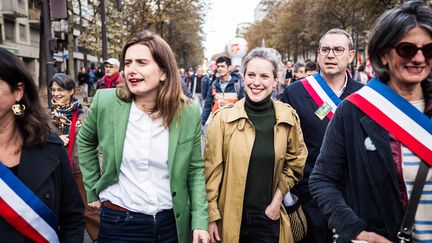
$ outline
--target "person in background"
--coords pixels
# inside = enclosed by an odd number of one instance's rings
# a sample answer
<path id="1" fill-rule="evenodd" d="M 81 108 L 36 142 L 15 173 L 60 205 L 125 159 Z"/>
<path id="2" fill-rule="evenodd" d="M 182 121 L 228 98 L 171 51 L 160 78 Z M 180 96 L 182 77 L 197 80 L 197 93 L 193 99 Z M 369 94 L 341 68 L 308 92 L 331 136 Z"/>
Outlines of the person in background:
<path id="1" fill-rule="evenodd" d="M 201 86 L 201 93 L 204 107 L 205 100 L 207 99 L 208 90 L 212 85 L 213 81 L 216 79 L 215 75 L 216 71 L 210 68 L 207 71 L 207 75 L 202 79 Z"/>
<path id="2" fill-rule="evenodd" d="M 285 86 L 289 84 L 292 80 L 293 76 L 293 63 L 290 59 L 289 61 L 287 61 L 286 65 L 286 69 L 285 82 L 279 81 L 279 83 L 283 83 Z"/>
<path id="3" fill-rule="evenodd" d="M 194 99 L 200 106 L 201 107 L 203 106 L 202 93 L 201 94 L 202 88 L 202 84 L 206 85 L 207 79 L 208 79 L 206 75 L 204 74 L 204 70 L 201 66 L 197 66 L 196 75 L 195 73 L 192 85 L 192 92 Z"/>
<path id="4" fill-rule="evenodd" d="M 245 78 L 245 88 L 246 97 L 234 104 L 222 109 L 216 113 L 209 126 L 204 155 L 207 191 L 207 196 L 209 203 L 209 229 L 211 241 L 251 243 L 256 242 L 264 242 L 269 243 L 276 242 L 293 242 L 292 233 L 289 227 L 288 215 L 282 203 L 282 199 L 301 178 L 307 154 L 307 150 L 303 140 L 299 119 L 294 109 L 278 101 L 272 101 L 271 96 L 272 91 L 278 79 L 283 78 L 284 68 L 280 55 L 275 49 L 267 48 L 255 48 L 243 59 L 242 72 Z"/>
<path id="5" fill-rule="evenodd" d="M 96 75 L 95 65 L 96 64 L 92 63 L 91 64 L 87 71 L 88 89 L 88 97 L 92 97 L 94 93 L 95 89 L 95 84 L 96 84 L 98 79 Z"/>
<path id="6" fill-rule="evenodd" d="M 301 125 L 306 145 L 309 152 L 305 167 L 303 180 L 296 187 L 302 207 L 307 218 L 308 226 L 307 236 L 300 242 L 305 243 L 321 243 L 332 242 L 332 235 L 327 226 L 326 219 L 310 194 L 308 185 L 309 181 L 309 177 L 319 153 L 326 129 L 340 101 L 361 88 L 362 85 L 352 80 L 347 72 L 348 66 L 352 61 L 355 55 L 353 42 L 351 37 L 346 31 L 339 29 L 331 29 L 324 34 L 319 41 L 319 47 L 317 51 L 317 61 L 320 67 L 320 72 L 306 78 L 287 87 L 282 94 L 280 100 L 291 105 L 297 112 L 301 121 Z"/>
<path id="7" fill-rule="evenodd" d="M 62 141 L 56 134 L 50 132 L 48 116 L 45 108 L 41 105 L 38 92 L 31 75 L 22 61 L 8 50 L 0 47 L 0 228 L 1 242 L 64 242 L 68 243 L 83 242 L 84 226 L 84 207 L 76 184 L 73 176 L 70 163 Z"/>
<path id="8" fill-rule="evenodd" d="M 80 71 L 77 77 L 81 95 L 83 96 L 83 101 L 86 102 L 88 97 L 88 78 L 87 76 L 85 67 L 81 67 Z"/>
<path id="9" fill-rule="evenodd" d="M 354 81 L 355 80 L 365 85 L 366 85 L 369 79 L 367 73 L 365 72 L 366 64 L 367 63 L 363 63 L 361 64 L 360 64 L 356 73 L 354 77 Z"/>
<path id="10" fill-rule="evenodd" d="M 126 83 L 114 89 L 99 90 L 95 95 L 84 124 L 81 128 L 78 137 L 78 144 L 80 165 L 84 180 L 89 206 L 101 210 L 101 221 L 98 242 L 165 242 L 196 243 L 200 240 L 204 243 L 209 242 L 208 225 L 208 211 L 205 188 L 204 166 L 202 158 L 201 143 L 200 108 L 182 94 L 181 82 L 174 55 L 168 44 L 159 36 L 148 31 L 140 31 L 131 36 L 124 45 L 122 53 Z M 102 171 L 98 158 L 98 146 L 103 154 Z"/>
<path id="11" fill-rule="evenodd" d="M 220 56 L 216 61 L 217 68 L 217 72 L 219 76 L 212 84 L 209 88 L 207 92 L 206 99 L 203 109 L 202 116 L 202 125 L 204 126 L 210 114 L 214 112 L 223 106 L 235 103 L 239 100 L 244 97 L 243 85 L 243 81 L 236 76 L 232 76 L 229 71 L 231 64 L 231 59 L 226 56 Z"/>
<path id="12" fill-rule="evenodd" d="M 293 76 L 292 80 L 290 84 L 291 84 L 306 77 L 305 70 L 305 64 L 306 63 L 298 61 L 300 62 L 296 62 L 293 67 Z"/>
<path id="13" fill-rule="evenodd" d="M 120 66 L 120 62 L 116 59 L 114 58 L 110 58 L 103 62 L 105 63 L 104 64 L 105 74 L 102 78 L 97 81 L 97 89 L 114 88 L 123 83 L 124 81 L 122 75 L 121 76 L 119 70 Z"/>
<path id="14" fill-rule="evenodd" d="M 317 68 L 317 64 L 313 61 L 308 61 L 305 65 L 305 75 L 308 76 L 316 74 L 318 72 Z"/>
<path id="15" fill-rule="evenodd" d="M 104 67 L 105 65 L 103 64 L 99 64 L 96 70 L 95 71 L 95 75 L 98 81 L 100 79 L 104 76 Z"/>
<path id="16" fill-rule="evenodd" d="M 432 174 L 429 169 L 432 164 L 432 147 L 430 143 L 432 139 L 432 84 L 428 79 L 432 66 L 432 9 L 421 1 L 409 1 L 400 6 L 387 11 L 379 17 L 370 33 L 368 48 L 371 63 L 375 71 L 376 79 L 372 79 L 366 86 L 350 96 L 341 104 L 328 127 L 318 159 L 309 180 L 310 190 L 328 221 L 328 225 L 333 229 L 337 242 L 350 242 L 354 240 L 372 242 L 432 242 L 432 206 L 430 202 L 432 189 Z M 415 178 L 423 170 L 425 187 L 420 189 L 417 211 L 410 211 L 411 196 Z M 413 224 L 401 226 L 405 215 L 413 215 Z M 398 237 L 412 238 L 408 241 L 403 241 Z M 398 233 L 400 229 L 406 229 L 402 235 Z M 414 230 L 411 235 L 412 226 Z"/>
<path id="17" fill-rule="evenodd" d="M 82 174 L 80 170 L 78 156 L 78 151 L 76 143 L 76 137 L 87 113 L 87 108 L 81 105 L 78 99 L 74 98 L 75 90 L 75 81 L 67 75 L 63 73 L 56 73 L 50 81 L 49 86 L 50 94 L 52 98 L 52 105 L 49 113 L 51 120 L 51 130 L 59 135 L 60 138 L 63 142 L 65 148 L 68 152 L 68 156 L 70 164 L 73 169 L 73 173 L 84 204 L 87 205 L 85 189 L 83 183 Z M 86 206 L 85 214 L 86 226 L 87 231 L 90 237 L 93 241 L 97 240 L 99 225 L 99 211 Z"/>
<path id="18" fill-rule="evenodd" d="M 192 67 L 191 66 L 188 70 L 188 72 L 186 74 L 186 82 L 188 89 L 192 92 L 190 93 L 194 92 L 192 90 L 193 82 L 195 75 L 194 71 Z"/>

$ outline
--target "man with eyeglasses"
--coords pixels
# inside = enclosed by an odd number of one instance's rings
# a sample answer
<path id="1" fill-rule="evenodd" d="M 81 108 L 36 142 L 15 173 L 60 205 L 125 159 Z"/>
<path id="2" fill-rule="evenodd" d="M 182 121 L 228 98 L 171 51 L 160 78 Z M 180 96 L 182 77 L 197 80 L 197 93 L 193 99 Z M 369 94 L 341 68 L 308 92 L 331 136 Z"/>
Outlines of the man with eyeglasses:
<path id="1" fill-rule="evenodd" d="M 281 96 L 281 101 L 290 104 L 297 112 L 299 116 L 304 137 L 308 150 L 308 155 L 304 171 L 303 180 L 294 188 L 299 194 L 300 201 L 307 218 L 308 223 L 307 236 L 301 241 L 302 243 L 309 242 L 317 243 L 326 242 L 332 242 L 332 235 L 330 230 L 328 229 L 326 220 L 315 201 L 311 197 L 308 186 L 309 178 L 319 154 L 325 132 L 328 125 L 337 107 L 342 100 L 362 87 L 360 83 L 354 81 L 350 76 L 348 72 L 348 66 L 353 61 L 355 54 L 352 38 L 346 31 L 339 29 L 331 29 L 321 37 L 317 54 L 317 60 L 320 68 L 320 72 L 294 83 L 286 88 Z"/>
<path id="2" fill-rule="evenodd" d="M 99 79 L 97 83 L 97 89 L 113 88 L 117 87 L 120 84 L 124 82 L 119 72 L 120 63 L 117 59 L 113 58 L 110 58 L 105 61 L 104 62 L 105 68 L 104 66 L 105 71 L 105 75 L 100 79 Z"/>

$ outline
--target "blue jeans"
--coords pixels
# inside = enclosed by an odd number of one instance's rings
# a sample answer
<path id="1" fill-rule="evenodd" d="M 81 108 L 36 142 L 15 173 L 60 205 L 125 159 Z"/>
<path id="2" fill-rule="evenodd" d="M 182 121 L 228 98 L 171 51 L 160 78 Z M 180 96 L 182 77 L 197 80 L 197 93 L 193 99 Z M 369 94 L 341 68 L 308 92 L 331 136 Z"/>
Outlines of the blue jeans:
<path id="1" fill-rule="evenodd" d="M 100 227 L 98 239 L 98 243 L 124 243 L 128 242 L 153 243 L 173 243 L 178 242 L 175 220 L 173 210 L 165 210 L 158 213 L 154 216 L 140 213 L 124 212 L 113 210 L 102 206 L 100 216 Z"/>
<path id="2" fill-rule="evenodd" d="M 240 233 L 240 243 L 279 243 L 280 225 L 280 220 L 272 220 L 266 216 L 264 212 L 256 213 L 251 213 L 243 212 Z"/>

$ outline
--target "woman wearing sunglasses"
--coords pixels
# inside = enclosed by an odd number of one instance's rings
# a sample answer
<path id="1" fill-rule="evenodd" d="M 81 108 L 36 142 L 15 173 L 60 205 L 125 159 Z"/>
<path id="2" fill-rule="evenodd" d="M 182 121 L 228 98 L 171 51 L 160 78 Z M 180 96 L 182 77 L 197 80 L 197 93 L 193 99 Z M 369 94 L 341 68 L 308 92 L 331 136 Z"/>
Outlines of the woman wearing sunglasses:
<path id="1" fill-rule="evenodd" d="M 428 78 L 432 65 L 432 10 L 420 1 L 410 1 L 398 7 L 387 11 L 378 19 L 370 35 L 368 51 L 376 76 L 364 87 L 346 99 L 338 108 L 327 130 L 321 151 L 309 181 L 311 193 L 325 214 L 338 242 L 349 242 L 353 240 L 361 240 L 369 242 L 407 242 L 400 239 L 410 239 L 414 242 L 432 242 L 432 173 L 427 173 L 432 162 L 432 85 Z M 418 173 L 425 176 L 416 178 L 425 184 L 423 190 L 414 182 Z M 418 190 L 419 201 L 415 199 Z"/>

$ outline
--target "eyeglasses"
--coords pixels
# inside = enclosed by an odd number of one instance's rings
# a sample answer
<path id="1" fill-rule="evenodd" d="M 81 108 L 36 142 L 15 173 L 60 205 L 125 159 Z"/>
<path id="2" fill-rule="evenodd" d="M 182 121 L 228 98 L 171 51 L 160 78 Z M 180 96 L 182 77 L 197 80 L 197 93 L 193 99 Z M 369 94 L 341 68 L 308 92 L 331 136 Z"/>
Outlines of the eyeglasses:
<path id="1" fill-rule="evenodd" d="M 58 92 L 59 93 L 65 92 L 66 90 L 62 88 L 54 89 L 55 88 L 51 88 L 48 90 L 52 93 Z"/>
<path id="2" fill-rule="evenodd" d="M 396 53 L 401 57 L 407 59 L 411 59 L 417 54 L 418 50 L 422 50 L 422 52 L 425 58 L 432 58 L 432 43 L 430 43 L 419 48 L 415 44 L 406 42 L 402 42 L 395 46 Z"/>
<path id="3" fill-rule="evenodd" d="M 324 56 L 328 55 L 331 52 L 329 51 L 333 51 L 334 55 L 339 56 L 343 54 L 345 50 L 345 48 L 341 46 L 337 46 L 332 48 L 330 47 L 326 47 L 324 46 L 319 49 L 319 53 Z"/>

